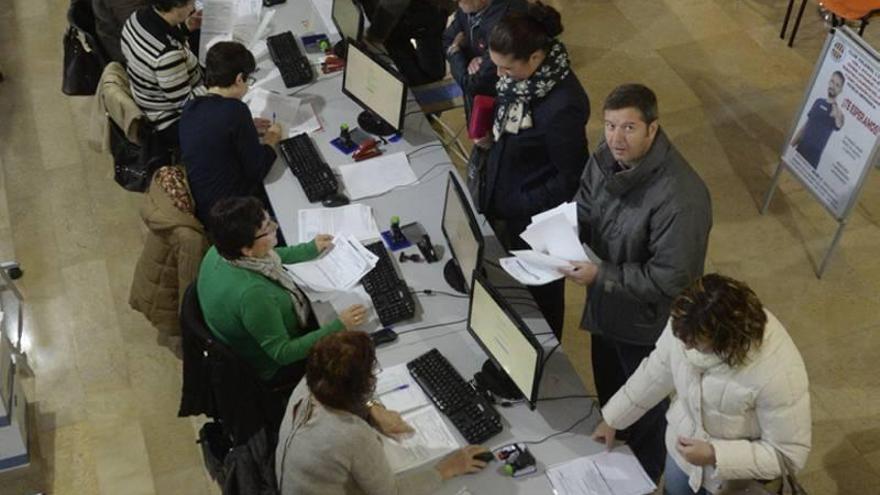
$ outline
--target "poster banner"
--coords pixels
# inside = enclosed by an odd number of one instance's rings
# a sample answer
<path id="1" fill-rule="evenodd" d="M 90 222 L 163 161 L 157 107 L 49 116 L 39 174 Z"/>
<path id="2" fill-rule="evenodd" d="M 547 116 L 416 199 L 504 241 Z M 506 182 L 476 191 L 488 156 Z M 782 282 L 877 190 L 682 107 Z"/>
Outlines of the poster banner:
<path id="1" fill-rule="evenodd" d="M 848 28 L 832 30 L 807 92 L 807 96 L 788 140 L 783 147 L 782 159 L 789 168 L 838 220 L 842 220 L 855 200 L 865 176 L 872 163 L 880 134 L 880 61 L 876 52 L 869 47 Z"/>

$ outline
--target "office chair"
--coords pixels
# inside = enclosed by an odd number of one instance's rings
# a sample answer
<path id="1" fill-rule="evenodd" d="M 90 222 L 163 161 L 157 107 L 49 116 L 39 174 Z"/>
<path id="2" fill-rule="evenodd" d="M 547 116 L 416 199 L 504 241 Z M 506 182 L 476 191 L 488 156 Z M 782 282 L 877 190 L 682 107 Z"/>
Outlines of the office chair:
<path id="1" fill-rule="evenodd" d="M 862 35 L 868 23 L 869 18 L 880 10 L 880 1 L 876 0 L 822 0 L 822 6 L 832 15 L 832 27 L 841 26 L 847 21 L 853 21 L 860 20 L 861 22 L 858 34 Z M 802 0 L 795 21 L 788 44 L 790 48 L 793 44 L 807 1 Z M 785 38 L 785 34 L 795 0 L 789 0 L 780 36 L 781 40 Z"/>

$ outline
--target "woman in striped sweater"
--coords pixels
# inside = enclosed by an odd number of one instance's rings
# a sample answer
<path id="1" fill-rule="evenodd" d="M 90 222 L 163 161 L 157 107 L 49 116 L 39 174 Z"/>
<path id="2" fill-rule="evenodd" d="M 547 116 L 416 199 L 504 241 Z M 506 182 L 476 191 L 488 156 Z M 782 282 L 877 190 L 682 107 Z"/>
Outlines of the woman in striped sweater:
<path id="1" fill-rule="evenodd" d="M 127 70 L 134 100 L 144 112 L 147 118 L 155 127 L 162 142 L 170 147 L 177 147 L 179 140 L 177 126 L 184 104 L 191 98 L 205 93 L 202 80 L 202 72 L 195 54 L 190 50 L 187 38 L 190 29 L 195 29 L 198 18 L 194 15 L 194 0 L 149 0 L 149 5 L 133 13 L 123 27 L 121 48 L 127 63 Z"/>

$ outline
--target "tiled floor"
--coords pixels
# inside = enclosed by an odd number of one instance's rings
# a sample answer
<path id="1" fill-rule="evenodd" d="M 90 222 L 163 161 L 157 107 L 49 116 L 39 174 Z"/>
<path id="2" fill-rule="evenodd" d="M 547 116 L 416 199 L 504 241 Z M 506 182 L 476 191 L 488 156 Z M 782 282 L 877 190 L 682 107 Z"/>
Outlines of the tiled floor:
<path id="1" fill-rule="evenodd" d="M 801 480 L 812 494 L 880 494 L 880 374 L 876 369 L 880 348 L 880 262 L 876 252 L 880 241 L 880 178 L 873 173 L 824 280 L 813 274 L 836 224 L 798 183 L 787 176 L 766 217 L 757 213 L 781 146 L 823 41 L 823 26 L 810 6 L 793 50 L 777 38 L 786 2 L 771 0 L 553 0 L 564 16 L 565 39 L 577 71 L 595 105 L 588 136 L 595 145 L 601 132 L 599 108 L 606 93 L 619 82 L 641 81 L 655 88 L 660 100 L 662 126 L 711 187 L 715 221 L 709 252 L 709 268 L 748 281 L 793 334 L 810 370 L 815 446 Z M 4 0 L 0 13 L 0 65 L 6 77 L 0 89 L 0 259 L 17 258 L 27 271 L 20 284 L 27 298 L 26 324 L 31 376 L 25 381 L 33 413 L 33 467 L 0 477 L 0 490 L 4 495 L 43 492 L 58 494 L 196 494 L 216 492 L 201 467 L 193 422 L 176 418 L 181 365 L 171 352 L 155 343 L 156 332 L 127 306 L 128 287 L 142 240 L 138 195 L 123 191 L 112 181 L 110 160 L 88 147 L 90 101 L 60 94 L 61 41 L 67 3 L 56 0 Z M 565 349 L 589 385 L 588 338 L 576 330 L 584 292 L 570 289 Z M 880 29 L 869 25 L 866 40 L 880 47 Z"/>

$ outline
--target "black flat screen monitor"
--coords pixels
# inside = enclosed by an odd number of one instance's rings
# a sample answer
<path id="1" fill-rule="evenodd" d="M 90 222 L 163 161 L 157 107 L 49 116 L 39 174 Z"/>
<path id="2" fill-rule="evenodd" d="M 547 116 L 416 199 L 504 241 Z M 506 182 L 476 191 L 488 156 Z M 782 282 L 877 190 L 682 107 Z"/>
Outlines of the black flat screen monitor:
<path id="1" fill-rule="evenodd" d="M 490 359 L 477 376 L 477 382 L 482 384 L 497 394 L 512 399 L 525 398 L 533 410 L 536 406 L 543 358 L 543 348 L 531 331 L 508 303 L 488 281 L 482 274 L 474 273 L 468 318 L 468 330 Z"/>
<path id="2" fill-rule="evenodd" d="M 454 172 L 449 172 L 442 219 L 442 230 L 452 255 L 444 268 L 444 277 L 449 285 L 458 292 L 466 293 L 471 286 L 473 273 L 479 268 L 483 250 L 484 242 L 483 237 L 464 191 L 455 176 Z"/>
<path id="3" fill-rule="evenodd" d="M 333 22 L 340 34 L 342 40 L 352 39 L 359 42 L 363 33 L 364 25 L 364 16 L 362 11 L 356 0 L 333 0 L 331 13 L 331 17 Z"/>
<path id="4" fill-rule="evenodd" d="M 358 116 L 358 124 L 364 131 L 381 136 L 393 134 L 402 130 L 407 96 L 407 85 L 398 73 L 381 62 L 378 57 L 369 52 L 363 45 L 349 38 L 345 69 L 343 75 L 342 92 L 366 110 Z"/>

